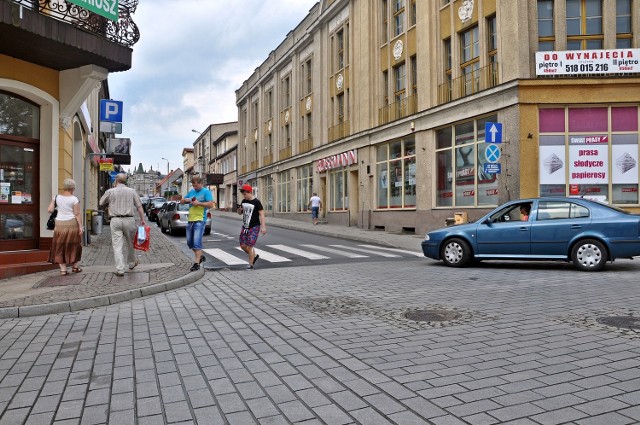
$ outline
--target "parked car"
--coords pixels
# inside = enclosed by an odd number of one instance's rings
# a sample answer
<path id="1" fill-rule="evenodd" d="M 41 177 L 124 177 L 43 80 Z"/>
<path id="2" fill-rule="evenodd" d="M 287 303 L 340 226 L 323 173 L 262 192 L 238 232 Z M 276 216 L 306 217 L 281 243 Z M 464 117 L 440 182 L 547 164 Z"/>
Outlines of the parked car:
<path id="1" fill-rule="evenodd" d="M 162 199 L 154 199 L 151 203 L 148 208 L 147 215 L 149 219 L 149 221 L 154 222 L 156 222 L 158 218 L 158 213 L 162 207 L 166 202 L 163 197 Z"/>
<path id="2" fill-rule="evenodd" d="M 429 232 L 422 243 L 423 254 L 427 257 L 442 261 L 448 266 L 463 267 L 477 260 L 551 260 L 572 261 L 578 270 L 589 271 L 602 270 L 608 261 L 640 255 L 640 216 L 602 203 L 581 198 L 558 198 L 534 198 L 508 202 L 487 214 L 475 222 L 448 227 Z"/>
<path id="3" fill-rule="evenodd" d="M 140 198 L 141 201 L 143 208 L 146 214 L 146 206 L 149 199 L 149 197 L 145 196 L 141 197 Z"/>
<path id="4" fill-rule="evenodd" d="M 149 215 L 152 204 L 157 200 L 159 201 L 166 202 L 166 199 L 163 197 L 150 197 L 144 205 L 143 203 L 143 208 L 148 218 L 150 218 Z"/>
<path id="5" fill-rule="evenodd" d="M 189 206 L 188 204 L 181 204 L 178 202 L 169 202 L 160 218 L 160 226 L 163 233 L 167 232 L 171 235 L 175 235 L 179 232 L 185 232 L 187 227 Z M 208 236 L 211 232 L 211 213 L 209 209 L 207 213 L 207 218 L 205 226 L 204 234 Z"/>

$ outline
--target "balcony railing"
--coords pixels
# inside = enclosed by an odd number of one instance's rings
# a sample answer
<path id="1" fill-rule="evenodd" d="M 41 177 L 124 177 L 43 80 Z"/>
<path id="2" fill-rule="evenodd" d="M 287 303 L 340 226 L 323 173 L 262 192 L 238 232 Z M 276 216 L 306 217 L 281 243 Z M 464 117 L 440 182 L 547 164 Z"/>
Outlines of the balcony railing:
<path id="1" fill-rule="evenodd" d="M 279 160 L 285 160 L 291 158 L 292 154 L 292 150 L 291 146 L 284 148 L 279 151 Z"/>
<path id="2" fill-rule="evenodd" d="M 417 113 L 418 99 L 417 93 L 401 100 L 383 107 L 379 109 L 379 124 L 382 125 L 408 116 Z"/>
<path id="3" fill-rule="evenodd" d="M 298 147 L 298 153 L 301 154 L 308 152 L 313 148 L 313 140 L 314 139 L 310 138 L 299 142 Z"/>
<path id="4" fill-rule="evenodd" d="M 329 128 L 329 136 L 328 140 L 330 144 L 331 143 L 339 140 L 344 138 L 350 134 L 349 131 L 350 127 L 349 126 L 349 121 L 344 121 L 334 126 Z"/>
<path id="5" fill-rule="evenodd" d="M 471 95 L 495 86 L 499 84 L 498 69 L 498 63 L 493 63 L 489 65 L 440 85 L 438 88 L 438 104 L 446 103 L 456 99 Z"/>
<path id="6" fill-rule="evenodd" d="M 259 160 L 253 160 L 255 161 L 251 161 L 250 166 L 250 171 L 251 171 L 255 170 L 259 168 Z"/>
<path id="7" fill-rule="evenodd" d="M 263 156 L 263 166 L 267 166 L 272 164 L 273 162 L 273 155 L 271 152 L 270 154 Z"/>
<path id="8" fill-rule="evenodd" d="M 80 6 L 76 5 L 64 0 L 11 0 L 15 3 L 19 4 L 23 7 L 28 9 L 35 10 L 42 14 L 100 36 L 123 46 L 131 47 L 139 40 L 140 34 L 139 29 L 132 19 L 132 15 L 136 10 L 139 0 L 120 0 L 118 11 L 119 18 L 117 22 L 112 21 L 102 16 L 96 14 Z"/>
<path id="9" fill-rule="evenodd" d="M 247 172 L 247 167 L 246 165 L 242 165 L 241 168 L 241 173 L 239 174 L 246 174 Z"/>

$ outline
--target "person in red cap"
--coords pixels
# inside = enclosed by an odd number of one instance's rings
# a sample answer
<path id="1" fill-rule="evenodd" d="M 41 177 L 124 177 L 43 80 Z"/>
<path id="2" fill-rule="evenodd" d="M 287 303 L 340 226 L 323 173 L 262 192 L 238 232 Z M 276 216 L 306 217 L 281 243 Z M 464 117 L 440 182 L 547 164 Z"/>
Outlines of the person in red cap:
<path id="1" fill-rule="evenodd" d="M 239 240 L 241 249 L 247 253 L 249 257 L 249 264 L 248 269 L 253 269 L 255 262 L 260 258 L 255 252 L 254 246 L 260 233 L 266 235 L 266 226 L 264 209 L 262 203 L 253 194 L 253 188 L 248 184 L 244 184 L 240 189 L 243 199 L 237 210 L 237 213 L 243 215 L 243 225 Z"/>

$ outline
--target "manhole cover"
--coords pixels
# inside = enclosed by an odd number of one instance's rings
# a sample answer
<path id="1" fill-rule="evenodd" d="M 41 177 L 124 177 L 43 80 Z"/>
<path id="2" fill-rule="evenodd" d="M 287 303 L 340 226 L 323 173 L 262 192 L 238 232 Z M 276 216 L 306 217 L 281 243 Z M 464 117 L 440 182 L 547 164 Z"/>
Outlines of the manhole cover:
<path id="1" fill-rule="evenodd" d="M 597 319 L 597 322 L 601 324 L 618 328 L 625 329 L 635 330 L 640 331 L 640 317 L 628 316 L 609 316 L 607 317 L 602 317 Z"/>
<path id="2" fill-rule="evenodd" d="M 460 314 L 453 311 L 443 310 L 415 310 L 404 313 L 404 316 L 406 319 L 418 322 L 442 322 L 454 320 L 460 317 Z"/>

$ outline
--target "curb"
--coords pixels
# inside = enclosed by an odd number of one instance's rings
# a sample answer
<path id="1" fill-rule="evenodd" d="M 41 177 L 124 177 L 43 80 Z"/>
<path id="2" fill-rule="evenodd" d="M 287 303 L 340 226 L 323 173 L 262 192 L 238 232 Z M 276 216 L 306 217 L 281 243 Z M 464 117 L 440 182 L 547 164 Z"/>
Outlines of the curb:
<path id="1" fill-rule="evenodd" d="M 48 304 L 44 304 L 15 307 L 0 308 L 0 319 L 21 318 L 63 313 L 117 304 L 122 302 L 179 288 L 195 282 L 204 277 L 205 271 L 204 267 L 199 270 L 173 280 L 144 287 L 115 293 L 88 298 L 67 301 Z"/>

